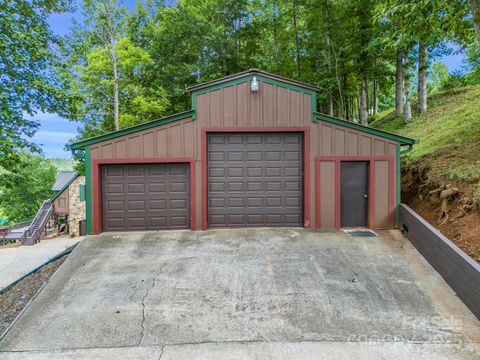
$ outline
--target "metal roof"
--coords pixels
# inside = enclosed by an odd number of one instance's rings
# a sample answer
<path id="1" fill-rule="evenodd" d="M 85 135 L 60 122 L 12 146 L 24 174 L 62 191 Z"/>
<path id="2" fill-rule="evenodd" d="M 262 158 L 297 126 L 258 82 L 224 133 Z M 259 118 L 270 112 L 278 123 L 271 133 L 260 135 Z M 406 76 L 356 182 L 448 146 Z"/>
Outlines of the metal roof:
<path id="1" fill-rule="evenodd" d="M 56 176 L 56 180 L 51 190 L 57 192 L 61 190 L 66 186 L 78 176 L 78 173 L 75 171 L 59 171 Z"/>
<path id="2" fill-rule="evenodd" d="M 191 93 L 201 89 L 210 87 L 227 82 L 238 79 L 242 78 L 249 75 L 255 75 L 262 76 L 285 83 L 293 85 L 310 90 L 319 92 L 320 88 L 314 85 L 287 78 L 282 76 L 266 72 L 258 69 L 253 68 L 248 70 L 238 73 L 223 77 L 222 78 L 189 87 L 187 90 L 188 93 Z"/>

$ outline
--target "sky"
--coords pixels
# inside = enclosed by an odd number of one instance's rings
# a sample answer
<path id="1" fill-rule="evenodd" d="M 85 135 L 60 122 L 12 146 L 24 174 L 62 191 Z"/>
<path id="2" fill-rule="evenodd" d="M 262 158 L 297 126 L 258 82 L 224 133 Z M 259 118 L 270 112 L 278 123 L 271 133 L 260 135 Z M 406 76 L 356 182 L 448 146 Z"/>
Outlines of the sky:
<path id="1" fill-rule="evenodd" d="M 55 114 L 40 113 L 30 118 L 40 122 L 40 128 L 32 140 L 42 148 L 46 157 L 71 158 L 71 153 L 64 150 L 66 143 L 78 134 L 77 130 L 79 123 L 72 122 L 66 119 L 62 118 Z M 64 35 L 68 32 L 74 18 L 78 20 L 82 18 L 79 13 L 68 13 L 66 14 L 55 14 L 51 15 L 48 22 L 53 32 L 59 35 Z M 465 56 L 462 54 L 453 54 L 437 59 L 445 64 L 450 72 L 461 69 Z M 135 9 L 136 0 L 124 0 L 126 7 L 131 11 Z M 455 50 L 459 49 L 453 44 L 449 44 Z"/>

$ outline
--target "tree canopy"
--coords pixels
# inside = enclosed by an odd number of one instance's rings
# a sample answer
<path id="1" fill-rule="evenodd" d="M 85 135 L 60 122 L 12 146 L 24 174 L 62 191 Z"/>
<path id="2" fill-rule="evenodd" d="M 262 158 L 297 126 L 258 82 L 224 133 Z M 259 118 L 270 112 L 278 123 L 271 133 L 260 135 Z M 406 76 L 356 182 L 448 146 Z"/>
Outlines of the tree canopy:
<path id="1" fill-rule="evenodd" d="M 396 104 L 400 116 L 410 105 L 410 87 L 418 87 L 412 93 L 418 111 L 426 111 L 427 91 L 437 91 L 440 85 L 429 86 L 429 68 L 438 56 L 448 52 L 447 42 L 455 42 L 468 51 L 472 73 L 478 72 L 479 45 L 475 35 L 478 28 L 478 2 L 463 0 L 446 1 L 424 0 L 244 0 L 179 0 L 174 3 L 158 0 L 139 1 L 133 10 L 126 8 L 120 0 L 84 0 L 76 3 L 82 16 L 62 39 L 55 37 L 48 28 L 46 18 L 50 12 L 63 10 L 67 4 L 61 0 L 28 1 L 2 2 L 2 60 L 5 70 L 2 76 L 2 132 L 9 136 L 0 145 L 2 167 L 15 162 L 19 149 L 35 147 L 26 139 L 36 131 L 37 123 L 25 119 L 25 115 L 37 111 L 52 111 L 80 123 L 82 139 L 189 109 L 190 100 L 184 89 L 190 86 L 254 67 L 319 86 L 318 106 L 319 111 L 368 125 L 369 117 Z M 437 65 L 433 75 L 440 70 Z"/>

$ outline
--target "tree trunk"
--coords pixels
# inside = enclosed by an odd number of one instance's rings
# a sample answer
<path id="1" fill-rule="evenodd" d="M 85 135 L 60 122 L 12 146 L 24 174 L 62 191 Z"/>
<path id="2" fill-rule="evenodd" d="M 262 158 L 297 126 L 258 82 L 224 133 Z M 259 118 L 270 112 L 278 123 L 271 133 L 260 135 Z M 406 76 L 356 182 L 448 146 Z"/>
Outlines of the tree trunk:
<path id="1" fill-rule="evenodd" d="M 331 117 L 332 116 L 334 115 L 334 110 L 333 97 L 330 95 L 328 99 L 328 113 Z"/>
<path id="2" fill-rule="evenodd" d="M 408 68 L 409 66 L 409 61 L 408 54 L 405 59 L 405 76 L 404 80 L 405 84 L 404 86 L 405 90 L 405 99 L 404 114 L 404 118 L 406 123 L 410 122 L 412 119 L 411 102 L 410 77 L 410 73 Z"/>
<path id="3" fill-rule="evenodd" d="M 119 84 L 117 70 L 117 61 L 115 49 L 115 41 L 112 32 L 110 35 L 110 46 L 111 60 L 113 76 L 113 90 L 114 94 L 113 99 L 114 121 L 114 130 L 116 131 L 120 129 L 119 118 Z"/>
<path id="4" fill-rule="evenodd" d="M 359 116 L 361 125 L 368 126 L 368 81 L 366 78 L 362 78 L 361 83 L 361 88 L 359 108 Z"/>
<path id="5" fill-rule="evenodd" d="M 402 101 L 403 93 L 403 66 L 402 64 L 403 52 L 401 49 L 397 49 L 396 54 L 396 77 L 395 108 L 395 112 L 396 116 L 401 116 L 403 113 L 403 99 Z"/>
<path id="6" fill-rule="evenodd" d="M 348 96 L 345 96 L 345 116 L 346 120 L 350 121 L 350 102 Z"/>
<path id="7" fill-rule="evenodd" d="M 420 44 L 419 47 L 418 73 L 418 95 L 417 112 L 422 113 L 427 113 L 427 46 L 424 44 Z"/>
<path id="8" fill-rule="evenodd" d="M 297 79 L 300 79 L 301 72 L 300 61 L 300 51 L 299 40 L 297 24 L 297 1 L 295 0 L 293 2 L 293 17 L 294 37 L 295 44 L 296 62 L 296 71 Z"/>
<path id="9" fill-rule="evenodd" d="M 480 0 L 472 0 L 472 5 L 471 3 L 472 9 L 472 15 L 475 33 L 477 38 L 478 44 L 480 47 Z"/>
<path id="10" fill-rule="evenodd" d="M 278 18 L 276 14 L 278 9 L 277 1 L 273 1 L 273 7 L 275 15 L 274 14 L 273 29 L 273 44 L 274 48 L 275 64 L 275 68 L 277 73 L 280 73 L 279 52 L 278 40 L 277 29 Z"/>
<path id="11" fill-rule="evenodd" d="M 372 98 L 373 104 L 373 114 L 377 114 L 378 112 L 378 82 L 375 78 L 373 81 L 373 100 Z"/>

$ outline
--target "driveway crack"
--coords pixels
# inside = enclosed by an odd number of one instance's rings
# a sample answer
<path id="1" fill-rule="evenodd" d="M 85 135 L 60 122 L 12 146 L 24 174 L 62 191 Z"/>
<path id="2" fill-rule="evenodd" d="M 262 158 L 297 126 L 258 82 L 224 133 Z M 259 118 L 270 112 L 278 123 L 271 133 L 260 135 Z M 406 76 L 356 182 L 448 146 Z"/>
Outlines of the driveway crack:
<path id="1" fill-rule="evenodd" d="M 171 260 L 169 260 L 162 264 L 158 271 L 154 275 L 152 279 L 152 283 L 151 285 L 145 294 L 142 301 L 142 313 L 141 332 L 141 336 L 137 346 L 141 346 L 145 335 L 146 309 L 146 301 L 154 287 L 156 286 L 157 278 L 163 271 L 166 266 L 170 263 L 176 261 L 183 251 L 184 249 L 180 245 L 180 249 Z M 163 346 L 162 349 L 160 357 L 163 355 Z M 198 240 L 198 233 L 195 239 Z"/>

